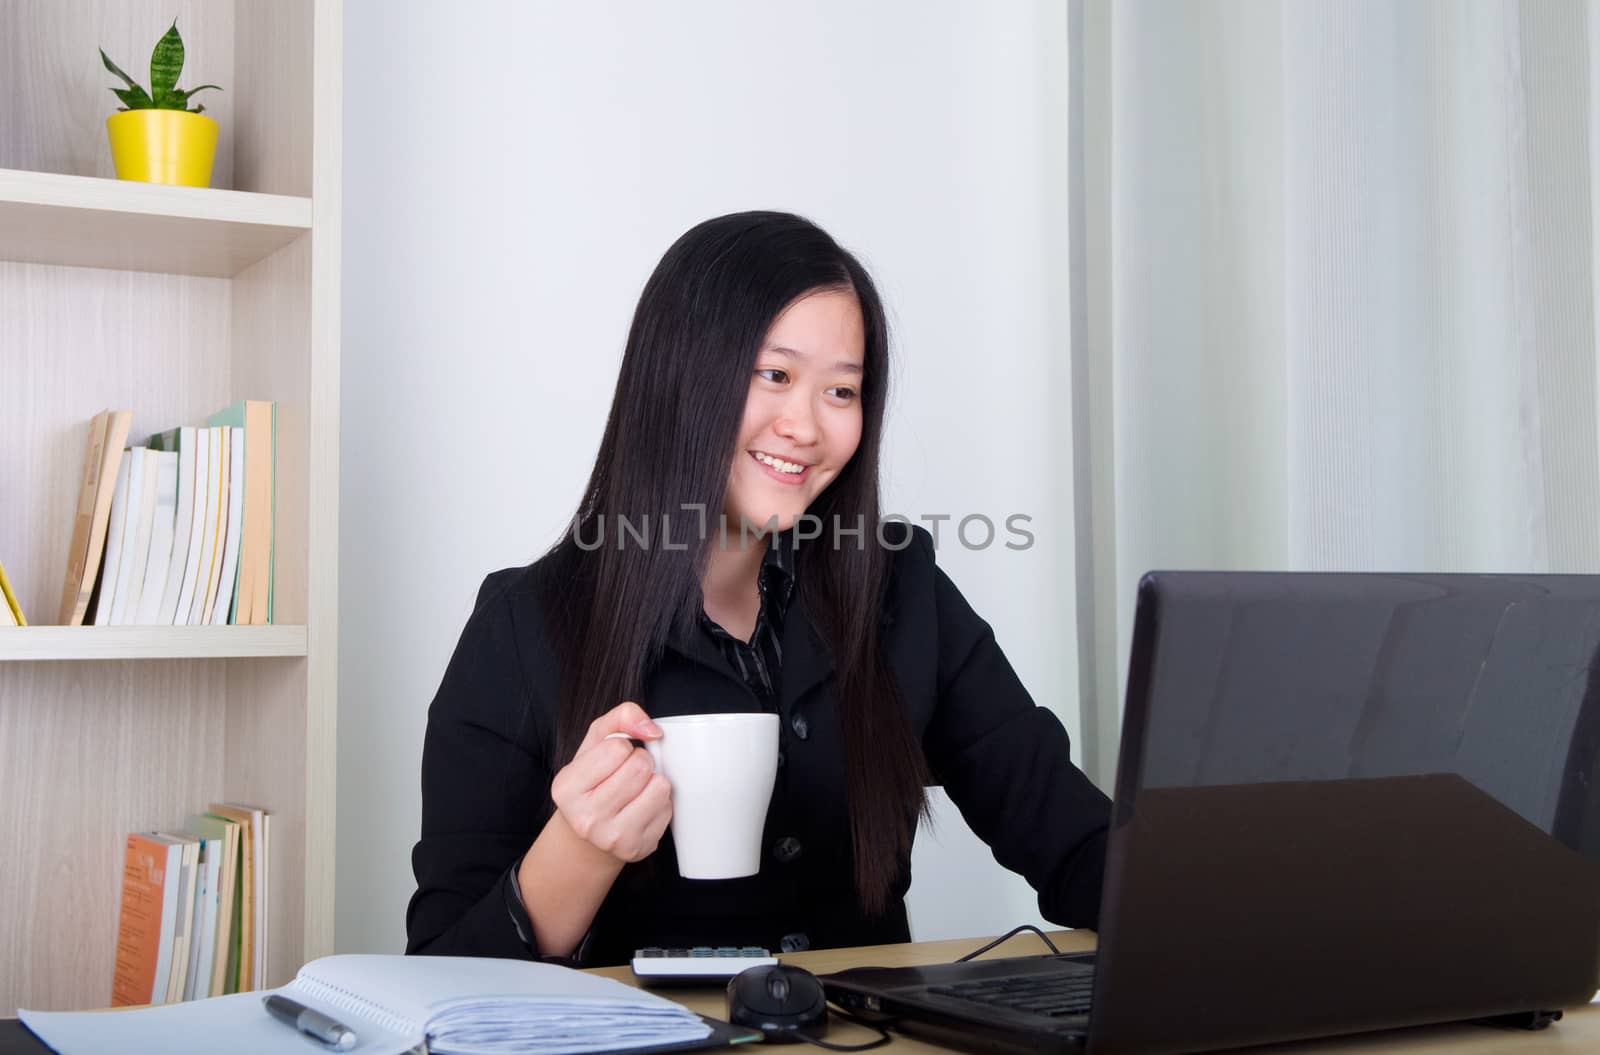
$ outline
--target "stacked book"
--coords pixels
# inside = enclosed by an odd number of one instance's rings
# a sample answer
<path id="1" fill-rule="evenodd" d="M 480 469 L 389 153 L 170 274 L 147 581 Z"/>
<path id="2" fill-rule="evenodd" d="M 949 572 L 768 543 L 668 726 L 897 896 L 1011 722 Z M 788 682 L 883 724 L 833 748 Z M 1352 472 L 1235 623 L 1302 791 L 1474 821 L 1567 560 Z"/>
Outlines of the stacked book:
<path id="1" fill-rule="evenodd" d="M 112 994 L 113 1006 L 164 1004 L 263 988 L 267 954 L 269 886 L 270 813 L 248 806 L 213 804 L 206 814 L 190 817 L 185 831 L 137 833 L 127 836 Z"/>
<path id="2" fill-rule="evenodd" d="M 266 624 L 272 622 L 276 429 L 275 404 L 246 399 L 211 416 L 204 427 L 185 426 L 150 436 L 145 444 L 125 448 L 133 419 L 130 411 L 105 411 L 92 419 L 60 610 L 61 625 L 189 625 Z"/>
<path id="3" fill-rule="evenodd" d="M 3 565 L 0 565 L 0 627 L 9 626 L 28 626 L 27 621 L 17 600 Z"/>

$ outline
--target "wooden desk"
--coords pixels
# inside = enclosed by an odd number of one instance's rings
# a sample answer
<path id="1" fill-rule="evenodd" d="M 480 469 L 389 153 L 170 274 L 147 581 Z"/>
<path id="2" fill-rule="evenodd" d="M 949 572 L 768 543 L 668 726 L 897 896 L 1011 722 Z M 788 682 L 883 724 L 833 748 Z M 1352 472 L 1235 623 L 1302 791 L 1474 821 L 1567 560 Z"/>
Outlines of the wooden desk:
<path id="1" fill-rule="evenodd" d="M 1595 1055 L 1600 1052 L 1600 1004 L 1568 1011 L 1562 1021 L 1543 1031 L 1527 1032 L 1461 1025 L 1420 1028 L 1317 1041 L 1246 1049 L 1253 1055 L 1383 1055 L 1388 1052 L 1409 1055 Z M 820 974 L 858 966 L 895 966 L 948 962 L 986 943 L 982 938 L 784 954 L 780 959 Z M 663 989 L 657 991 L 703 1014 L 725 1018 L 725 1003 L 722 989 Z M 0 1055 L 49 1055 L 48 1050 L 31 1037 L 16 1020 L 0 1020 Z M 949 1050 L 897 1034 L 892 1044 L 878 1050 L 893 1055 L 922 1055 Z M 1034 935 L 1019 935 L 988 955 L 1024 955 L 1049 951 Z M 857 1026 L 835 1021 L 827 1036 L 830 1041 L 847 1044 L 870 1040 L 875 1034 Z M 1063 951 L 1080 951 L 1094 948 L 1094 934 L 1085 932 L 1058 932 L 1051 937 Z M 594 972 L 633 983 L 631 971 L 626 967 L 598 969 Z M 821 1050 L 797 1045 L 780 1049 L 793 1055 Z M 748 1054 L 753 1048 L 734 1049 Z"/>
<path id="2" fill-rule="evenodd" d="M 1291 1044 L 1246 1049 L 1253 1055 L 1379 1055 L 1384 1052 L 1411 1055 L 1595 1055 L 1600 1052 L 1600 1004 L 1567 1011 L 1562 1021 L 1542 1031 L 1514 1031 L 1467 1025 L 1426 1027 Z M 822 974 L 857 966 L 898 966 L 948 962 L 985 944 L 984 938 L 782 954 L 780 960 Z M 722 989 L 662 989 L 655 990 L 698 1012 L 720 1018 L 725 1017 L 725 1001 Z M 1041 953 L 1049 951 L 1035 936 L 1024 934 L 1012 939 L 984 957 Z M 878 1050 L 896 1055 L 919 1055 L 950 1050 L 897 1034 L 892 1044 Z M 835 1020 L 827 1036 L 828 1041 L 849 1044 L 870 1040 L 876 1034 L 859 1027 Z M 1093 933 L 1066 931 L 1050 935 L 1061 951 L 1083 951 L 1095 947 Z M 634 978 L 628 968 L 604 968 L 594 972 L 632 983 Z M 783 1049 L 795 1053 L 820 1049 L 796 1046 Z"/>

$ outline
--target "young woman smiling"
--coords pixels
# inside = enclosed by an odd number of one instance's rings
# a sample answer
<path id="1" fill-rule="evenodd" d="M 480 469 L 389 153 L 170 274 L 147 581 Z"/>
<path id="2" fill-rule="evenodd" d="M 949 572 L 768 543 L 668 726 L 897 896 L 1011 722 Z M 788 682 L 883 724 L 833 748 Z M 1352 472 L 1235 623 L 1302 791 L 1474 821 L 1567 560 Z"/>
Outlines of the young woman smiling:
<path id="1" fill-rule="evenodd" d="M 812 223 L 786 213 L 748 212 L 707 220 L 671 246 L 646 285 L 634 316 L 602 445 L 569 532 L 539 562 L 488 576 L 429 712 L 422 771 L 423 826 L 412 858 L 418 886 L 408 911 L 409 952 L 571 958 L 587 965 L 624 963 L 639 946 L 752 945 L 785 950 L 909 940 L 903 897 L 910 884 L 910 852 L 928 785 L 941 783 L 1000 863 L 1029 879 L 1049 920 L 1093 927 L 1098 911 L 1110 803 L 1071 763 L 1062 725 L 1028 696 L 984 623 L 936 565 L 928 532 L 879 517 L 878 458 L 888 378 L 888 330 L 875 286 L 857 260 Z M 703 882 L 679 878 L 670 838 L 671 788 L 643 750 L 612 732 L 647 741 L 660 735 L 650 716 L 763 709 L 780 715 L 780 762 L 757 876 Z"/>

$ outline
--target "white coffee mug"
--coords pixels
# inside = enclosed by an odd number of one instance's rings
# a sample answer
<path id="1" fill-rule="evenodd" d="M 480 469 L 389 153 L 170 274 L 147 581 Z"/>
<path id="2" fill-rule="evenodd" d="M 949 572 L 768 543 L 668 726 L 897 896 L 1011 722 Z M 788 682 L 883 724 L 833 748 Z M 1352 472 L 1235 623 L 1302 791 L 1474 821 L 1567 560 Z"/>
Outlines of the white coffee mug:
<path id="1" fill-rule="evenodd" d="M 764 824 L 776 777 L 779 739 L 778 716 L 771 713 L 723 713 L 654 718 L 662 733 L 661 739 L 644 742 L 657 767 L 672 783 L 673 814 L 670 826 L 682 878 L 721 879 L 754 875 L 759 872 Z"/>

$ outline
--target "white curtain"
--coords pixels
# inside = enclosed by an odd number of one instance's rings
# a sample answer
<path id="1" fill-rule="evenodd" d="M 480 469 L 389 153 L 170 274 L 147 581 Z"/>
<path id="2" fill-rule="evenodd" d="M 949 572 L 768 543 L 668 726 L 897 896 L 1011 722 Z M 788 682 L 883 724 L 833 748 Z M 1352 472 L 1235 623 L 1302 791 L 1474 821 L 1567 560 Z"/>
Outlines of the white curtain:
<path id="1" fill-rule="evenodd" d="M 1070 8 L 1075 507 L 1078 530 L 1079 632 L 1086 766 L 1103 784 L 1111 779 L 1134 594 L 1139 575 L 1153 568 L 1600 572 L 1600 450 L 1595 333 L 1596 83 L 1600 14 L 1581 0 L 1076 0 Z"/>

